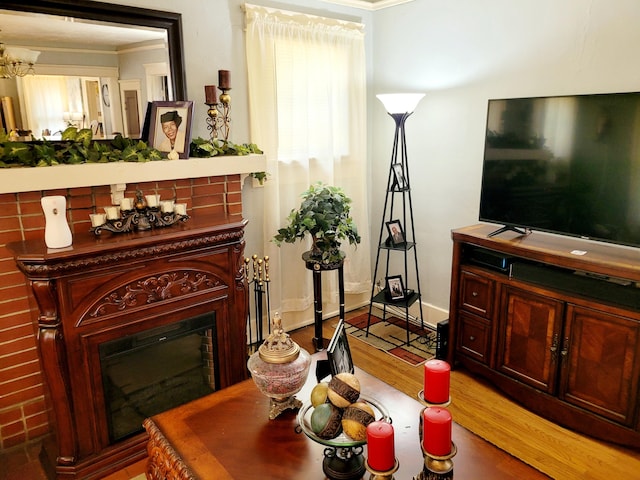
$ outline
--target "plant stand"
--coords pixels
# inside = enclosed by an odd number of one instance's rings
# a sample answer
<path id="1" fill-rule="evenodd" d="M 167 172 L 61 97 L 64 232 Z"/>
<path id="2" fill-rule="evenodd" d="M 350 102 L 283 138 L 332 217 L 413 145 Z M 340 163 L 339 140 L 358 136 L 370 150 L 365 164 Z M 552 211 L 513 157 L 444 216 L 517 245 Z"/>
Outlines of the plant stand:
<path id="1" fill-rule="evenodd" d="M 383 314 L 383 320 L 386 319 L 388 305 L 404 310 L 407 333 L 407 344 L 410 344 L 409 315 L 409 309 L 415 302 L 419 302 L 420 316 L 420 326 L 424 328 L 417 254 L 411 196 L 410 181 L 404 129 L 404 123 L 410 113 L 395 114 L 390 114 L 396 122 L 395 134 L 387 185 L 387 191 L 385 200 L 378 244 L 378 250 L 376 259 L 366 332 L 368 337 L 371 320 L 371 312 L 374 303 L 382 304 Z M 402 298 L 393 299 L 386 281 L 383 289 L 375 294 L 376 281 L 383 251 L 386 255 L 384 268 L 385 278 L 389 277 L 390 257 L 395 253 L 402 254 L 404 279 Z M 401 219 L 404 230 L 403 241 L 399 242 L 392 237 L 391 230 L 385 237 L 385 232 L 388 224 Z M 409 288 L 409 273 L 415 273 L 416 289 Z M 398 217 L 394 216 L 396 207 L 402 215 Z M 410 255 L 412 263 L 410 272 Z"/>
<path id="2" fill-rule="evenodd" d="M 314 306 L 314 333 L 313 342 L 316 352 L 323 350 L 328 346 L 329 340 L 323 339 L 322 326 L 323 319 L 322 310 L 322 281 L 321 276 L 322 272 L 338 270 L 339 294 L 339 318 L 344 320 L 345 314 L 345 304 L 344 281 L 343 269 L 344 263 L 344 253 L 339 261 L 327 264 L 320 262 L 312 257 L 312 251 L 307 251 L 302 255 L 306 268 L 313 272 Z"/>

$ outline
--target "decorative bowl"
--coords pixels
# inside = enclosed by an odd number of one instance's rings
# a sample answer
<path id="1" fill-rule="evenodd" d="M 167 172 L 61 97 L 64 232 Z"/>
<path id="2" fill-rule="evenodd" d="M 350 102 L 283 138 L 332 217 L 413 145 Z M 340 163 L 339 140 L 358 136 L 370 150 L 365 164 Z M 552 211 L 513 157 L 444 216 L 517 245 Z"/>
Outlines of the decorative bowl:
<path id="1" fill-rule="evenodd" d="M 329 447 L 338 448 L 358 447 L 366 444 L 366 440 L 359 441 L 351 439 L 343 432 L 333 439 L 325 439 L 321 438 L 314 433 L 311 427 L 311 416 L 314 408 L 311 403 L 305 403 L 298 413 L 297 420 L 299 429 L 312 440 L 318 443 Z M 363 401 L 369 404 L 374 409 L 374 416 L 376 420 L 392 423 L 392 420 L 384 406 L 376 400 L 370 397 L 361 394 L 358 401 Z"/>

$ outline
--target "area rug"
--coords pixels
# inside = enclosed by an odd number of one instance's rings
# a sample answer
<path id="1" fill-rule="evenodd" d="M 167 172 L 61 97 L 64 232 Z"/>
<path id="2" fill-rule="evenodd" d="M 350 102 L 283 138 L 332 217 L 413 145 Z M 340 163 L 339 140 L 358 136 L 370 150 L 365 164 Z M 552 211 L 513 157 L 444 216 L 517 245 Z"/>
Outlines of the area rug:
<path id="1" fill-rule="evenodd" d="M 364 313 L 353 318 L 345 320 L 347 333 L 352 336 L 372 346 L 398 358 L 411 365 L 415 366 L 419 365 L 435 356 L 436 342 L 436 332 L 431 329 L 425 328 L 409 323 L 409 344 L 407 344 L 407 321 L 394 316 L 388 317 L 384 320 L 372 314 L 367 336 L 367 329 L 368 313 Z"/>

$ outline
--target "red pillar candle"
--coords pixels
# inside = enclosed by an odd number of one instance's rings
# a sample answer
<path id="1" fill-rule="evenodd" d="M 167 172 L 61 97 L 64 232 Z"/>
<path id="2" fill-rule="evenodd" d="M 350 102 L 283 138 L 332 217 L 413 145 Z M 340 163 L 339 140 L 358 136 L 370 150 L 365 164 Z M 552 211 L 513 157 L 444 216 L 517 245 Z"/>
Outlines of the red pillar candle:
<path id="1" fill-rule="evenodd" d="M 217 102 L 217 93 L 216 86 L 214 85 L 206 85 L 205 88 L 205 103 L 210 105 L 212 104 L 216 104 Z"/>
<path id="2" fill-rule="evenodd" d="M 218 73 L 219 80 L 218 81 L 219 87 L 222 89 L 227 89 L 231 88 L 230 85 L 230 71 L 228 70 L 219 70 Z"/>
<path id="3" fill-rule="evenodd" d="M 440 404 L 448 402 L 450 394 L 450 367 L 448 363 L 441 360 L 433 359 L 426 362 L 424 366 L 424 398 L 426 402 L 434 404 Z"/>
<path id="4" fill-rule="evenodd" d="M 422 426 L 423 430 L 422 437 L 424 451 L 431 455 L 442 456 L 450 454 L 451 450 L 451 435 L 452 417 L 450 413 L 446 408 L 438 407 L 429 407 L 423 410 Z"/>
<path id="5" fill-rule="evenodd" d="M 374 421 L 368 425 L 366 430 L 368 454 L 368 464 L 371 469 L 381 472 L 385 472 L 390 470 L 394 467 L 395 463 L 394 434 L 393 426 L 387 422 L 379 421 Z"/>

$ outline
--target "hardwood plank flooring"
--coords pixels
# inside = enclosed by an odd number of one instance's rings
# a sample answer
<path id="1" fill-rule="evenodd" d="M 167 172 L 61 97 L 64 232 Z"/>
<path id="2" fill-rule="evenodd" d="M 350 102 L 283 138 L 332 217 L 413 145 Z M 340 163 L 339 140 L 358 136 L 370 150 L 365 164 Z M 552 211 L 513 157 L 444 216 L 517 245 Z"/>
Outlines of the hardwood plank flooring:
<path id="1" fill-rule="evenodd" d="M 582 479 L 610 479 L 640 480 L 640 452 L 629 450 L 584 436 L 563 428 L 536 415 L 521 407 L 485 382 L 472 377 L 468 372 L 459 369 L 453 371 L 451 377 L 451 389 L 452 403 L 449 408 L 455 421 L 483 438 L 488 439 L 498 447 L 553 478 L 565 480 Z M 386 353 L 373 348 L 354 338 L 349 338 L 354 364 L 410 396 L 415 396 L 423 387 L 423 368 L 414 367 Z M 292 338 L 310 352 L 314 352 L 312 344 L 313 325 L 291 332 Z M 337 324 L 337 318 L 323 322 L 324 338 L 330 338 Z M 347 318 L 368 311 L 367 307 L 347 313 Z M 528 480 L 527 476 L 519 479 Z"/>

